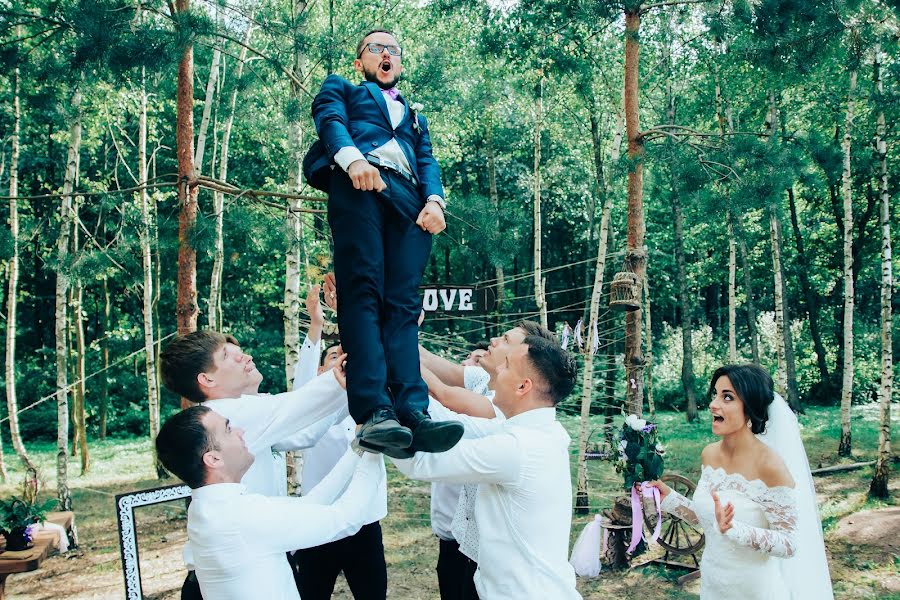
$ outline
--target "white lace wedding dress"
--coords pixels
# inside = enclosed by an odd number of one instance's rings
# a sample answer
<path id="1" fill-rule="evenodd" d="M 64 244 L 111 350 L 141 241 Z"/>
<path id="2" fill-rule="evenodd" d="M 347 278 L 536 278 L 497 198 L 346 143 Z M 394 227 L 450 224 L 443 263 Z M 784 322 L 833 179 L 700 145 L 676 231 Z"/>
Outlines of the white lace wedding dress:
<path id="1" fill-rule="evenodd" d="M 797 546 L 796 536 L 798 519 L 797 496 L 794 487 L 768 487 L 760 480 L 749 481 L 738 473 L 727 474 L 723 469 L 703 466 L 700 479 L 691 501 L 674 491 L 667 495 L 661 506 L 662 510 L 702 528 L 707 539 L 701 562 L 701 600 L 788 600 L 792 598 L 790 587 L 783 578 L 782 559 L 788 559 L 794 556 Z M 720 532 L 716 519 L 711 491 L 716 491 L 723 507 L 729 502 L 734 506 L 733 527 L 724 534 Z"/>

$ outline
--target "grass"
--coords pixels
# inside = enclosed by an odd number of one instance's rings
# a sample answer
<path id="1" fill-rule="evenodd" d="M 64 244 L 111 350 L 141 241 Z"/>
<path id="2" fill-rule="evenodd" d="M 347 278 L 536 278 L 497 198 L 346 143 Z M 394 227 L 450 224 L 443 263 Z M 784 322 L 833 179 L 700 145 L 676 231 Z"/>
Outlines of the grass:
<path id="1" fill-rule="evenodd" d="M 49 559 L 38 572 L 13 575 L 7 586 L 8 598 L 24 600 L 51 598 L 122 598 L 123 586 L 113 495 L 173 483 L 156 481 L 150 461 L 151 444 L 145 439 L 112 439 L 91 442 L 91 472 L 80 476 L 78 460 L 69 460 L 69 480 L 81 544 L 79 550 Z M 837 534 L 837 523 L 848 514 L 900 505 L 900 477 L 895 477 L 891 502 L 872 501 L 865 497 L 872 471 L 868 468 L 816 479 L 837 598 L 900 598 L 900 560 L 895 547 L 852 545 Z M 406 479 L 389 465 L 389 515 L 383 523 L 389 578 L 389 597 L 404 600 L 430 600 L 438 597 L 436 576 L 437 544 L 430 531 L 429 514 L 430 485 Z M 177 598 L 183 576 L 180 553 L 185 537 L 185 510 L 182 501 L 137 509 L 137 520 L 144 593 L 147 598 Z M 810 408 L 800 419 L 811 466 L 873 460 L 877 446 L 877 406 L 854 407 L 853 422 L 854 456 L 841 462 L 835 459 L 839 433 L 839 412 L 833 408 Z M 674 579 L 684 573 L 655 566 L 643 566 L 623 572 L 604 571 L 594 580 L 579 580 L 579 589 L 585 598 L 698 599 L 699 582 L 678 586 Z M 706 413 L 701 412 L 701 423 L 690 424 L 678 413 L 660 413 L 656 417 L 667 450 L 666 469 L 696 480 L 699 475 L 699 456 L 702 448 L 713 440 Z M 621 491 L 622 478 L 604 461 L 588 461 L 591 515 L 608 506 Z M 27 447 L 45 479 L 45 495 L 54 495 L 56 483 L 56 444 L 38 442 Z M 0 495 L 17 494 L 24 474 L 10 447 L 5 449 L 9 480 L 0 486 Z M 572 435 L 572 474 L 575 481 L 579 417 L 561 416 L 561 421 Z M 572 541 L 592 516 L 573 518 Z M 352 597 L 341 580 L 333 597 L 344 599 Z M 599 432 L 602 419 L 592 416 L 590 430 Z"/>

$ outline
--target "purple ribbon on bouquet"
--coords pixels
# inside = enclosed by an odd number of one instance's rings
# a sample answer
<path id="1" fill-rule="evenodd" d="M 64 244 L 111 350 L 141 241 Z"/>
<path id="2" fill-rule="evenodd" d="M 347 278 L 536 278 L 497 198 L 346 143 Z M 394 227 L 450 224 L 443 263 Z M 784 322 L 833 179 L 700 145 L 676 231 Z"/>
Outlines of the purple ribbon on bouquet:
<path id="1" fill-rule="evenodd" d="M 631 490 L 632 522 L 632 533 L 630 546 L 627 551 L 629 554 L 633 553 L 639 542 L 644 539 L 643 530 L 643 507 L 641 497 L 648 498 L 653 498 L 657 513 L 657 520 L 655 529 L 648 541 L 655 542 L 658 538 L 660 534 L 662 521 L 660 495 L 658 488 L 648 485 L 648 481 L 640 483 L 640 497 L 637 489 L 633 486 Z"/>

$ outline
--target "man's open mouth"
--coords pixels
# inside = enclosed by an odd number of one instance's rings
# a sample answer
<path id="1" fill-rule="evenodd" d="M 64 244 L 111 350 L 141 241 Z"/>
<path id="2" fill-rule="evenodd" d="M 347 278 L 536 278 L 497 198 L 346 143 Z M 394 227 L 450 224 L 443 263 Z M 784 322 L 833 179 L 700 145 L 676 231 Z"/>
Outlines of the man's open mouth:
<path id="1" fill-rule="evenodd" d="M 392 67 L 391 62 L 389 61 L 385 61 L 381 63 L 380 67 L 382 71 L 386 73 L 391 71 Z"/>

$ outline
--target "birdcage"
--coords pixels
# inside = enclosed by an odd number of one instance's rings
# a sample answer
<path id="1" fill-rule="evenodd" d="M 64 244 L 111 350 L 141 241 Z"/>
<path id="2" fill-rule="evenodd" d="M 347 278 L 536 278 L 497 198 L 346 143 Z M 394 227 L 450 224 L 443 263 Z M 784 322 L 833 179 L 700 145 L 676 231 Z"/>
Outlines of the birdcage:
<path id="1" fill-rule="evenodd" d="M 625 271 L 616 273 L 610 286 L 610 293 L 609 308 L 614 310 L 625 311 L 633 311 L 641 308 L 640 297 L 640 289 L 638 276 L 632 272 Z"/>

